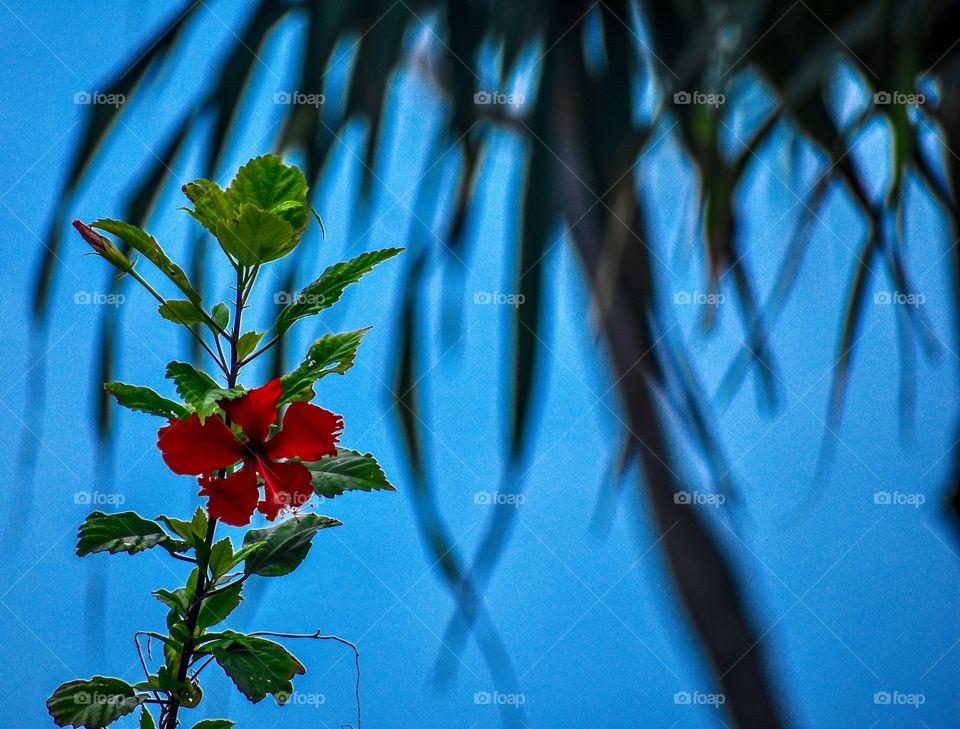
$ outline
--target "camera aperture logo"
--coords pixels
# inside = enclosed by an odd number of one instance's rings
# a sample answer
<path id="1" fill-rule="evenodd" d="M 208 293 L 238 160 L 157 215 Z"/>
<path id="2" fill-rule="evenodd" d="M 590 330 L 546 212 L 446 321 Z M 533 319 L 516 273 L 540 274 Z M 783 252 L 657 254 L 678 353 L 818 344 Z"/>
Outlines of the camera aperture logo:
<path id="1" fill-rule="evenodd" d="M 505 706 L 510 706 L 517 708 L 526 703 L 525 695 L 521 693 L 503 693 L 496 691 L 491 692 L 487 691 L 479 691 L 474 694 L 474 705 Z"/>

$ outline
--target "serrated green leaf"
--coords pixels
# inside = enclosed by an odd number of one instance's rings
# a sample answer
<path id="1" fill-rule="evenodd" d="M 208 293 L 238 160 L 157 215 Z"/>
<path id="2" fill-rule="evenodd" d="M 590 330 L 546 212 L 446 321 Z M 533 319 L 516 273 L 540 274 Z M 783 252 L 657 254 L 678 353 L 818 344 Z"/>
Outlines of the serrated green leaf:
<path id="1" fill-rule="evenodd" d="M 216 542 L 212 547 L 208 561 L 208 565 L 214 580 L 218 579 L 228 572 L 231 566 L 233 555 L 233 550 L 231 540 L 227 537 Z"/>
<path id="2" fill-rule="evenodd" d="M 395 487 L 389 483 L 381 467 L 370 453 L 362 454 L 356 451 L 338 447 L 336 456 L 325 457 L 317 461 L 304 462 L 305 466 L 311 471 L 313 488 L 316 494 L 326 498 L 333 498 L 347 491 L 358 490 L 367 492 L 380 490 L 395 491 Z"/>
<path id="3" fill-rule="evenodd" d="M 217 639 L 202 645 L 203 652 L 212 654 L 217 662 L 238 688 L 252 703 L 257 703 L 268 694 L 273 694 L 279 703 L 284 703 L 293 691 L 292 678 L 305 672 L 303 665 L 280 644 L 258 637 L 225 630 Z"/>
<path id="4" fill-rule="evenodd" d="M 315 341 L 310 347 L 304 361 L 292 372 L 281 378 L 282 393 L 279 405 L 295 401 L 308 401 L 316 395 L 312 387 L 316 381 L 329 374 L 336 373 L 343 374 L 352 366 L 360 343 L 369 327 L 357 331 L 326 335 Z"/>
<path id="5" fill-rule="evenodd" d="M 111 553 L 125 552 L 132 554 L 161 545 L 172 551 L 182 551 L 187 545 L 171 538 L 156 522 L 145 519 L 132 511 L 111 514 L 93 511 L 79 527 L 77 549 L 78 556 L 107 551 Z"/>
<path id="6" fill-rule="evenodd" d="M 234 212 L 227 200 L 224 191 L 214 182 L 204 179 L 199 179 L 183 185 L 182 190 L 194 205 L 193 209 L 183 208 L 212 234 L 216 236 L 218 223 L 222 220 L 229 218 Z"/>
<path id="7" fill-rule="evenodd" d="M 208 392 L 215 389 L 220 389 L 218 383 L 207 374 L 195 368 L 190 364 L 173 360 L 167 365 L 165 377 L 175 383 L 178 394 L 190 405 L 196 407 L 202 404 Z"/>
<path id="8" fill-rule="evenodd" d="M 211 720 L 203 720 L 194 725 L 191 729 L 230 729 L 235 726 L 235 722 L 229 720 L 219 719 L 213 719 Z"/>
<path id="9" fill-rule="evenodd" d="M 222 622 L 238 606 L 242 599 L 241 594 L 243 583 L 238 582 L 224 590 L 204 599 L 201 605 L 197 623 L 198 629 L 202 630 Z"/>
<path id="10" fill-rule="evenodd" d="M 234 399 L 244 395 L 245 391 L 239 388 L 223 388 L 209 375 L 184 362 L 173 361 L 168 364 L 166 371 L 166 377 L 174 381 L 178 393 L 186 402 L 191 410 L 197 413 L 202 419 L 216 411 L 219 401 L 225 399 Z"/>
<path id="11" fill-rule="evenodd" d="M 146 694 L 137 694 L 133 687 L 122 679 L 99 676 L 95 676 L 88 680 L 76 680 L 65 683 L 58 687 L 46 702 L 47 709 L 57 726 L 84 727 L 88 729 L 99 729 L 107 726 L 117 719 L 132 712 L 147 698 Z"/>
<path id="12" fill-rule="evenodd" d="M 236 351 L 238 360 L 242 360 L 254 352 L 266 332 L 249 331 L 240 336 L 236 346 Z"/>
<path id="13" fill-rule="evenodd" d="M 314 535 L 319 529 L 338 526 L 342 523 L 335 519 L 314 514 L 308 514 L 303 516 L 289 518 L 275 526 L 247 531 L 244 540 L 244 546 L 257 542 L 266 542 L 245 560 L 245 573 L 266 576 L 281 576 L 291 572 L 302 563 L 309 551 Z"/>
<path id="14" fill-rule="evenodd" d="M 109 219 L 100 219 L 91 223 L 91 227 L 98 228 L 114 235 L 139 252 L 159 269 L 186 295 L 189 300 L 199 307 L 202 300 L 200 294 L 192 287 L 183 270 L 169 258 L 155 239 L 137 226 L 121 221 Z"/>
<path id="15" fill-rule="evenodd" d="M 253 266 L 281 258 L 294 249 L 300 241 L 300 235 L 285 219 L 278 214 L 263 210 L 249 203 L 245 203 L 240 206 L 238 214 L 233 218 L 219 221 L 217 227 L 217 236 L 223 248 L 241 264 L 245 266 Z"/>
<path id="16" fill-rule="evenodd" d="M 141 386 L 130 385 L 122 382 L 110 382 L 104 384 L 104 389 L 111 393 L 120 405 L 133 410 L 171 419 L 178 419 L 185 418 L 189 413 L 181 404 L 163 397 L 149 388 Z"/>
<path id="17" fill-rule="evenodd" d="M 207 519 L 205 511 L 198 506 L 189 522 L 165 515 L 161 515 L 155 518 L 164 524 L 172 531 L 191 545 L 195 547 L 199 544 L 202 544 L 205 538 L 207 526 Z"/>
<path id="18" fill-rule="evenodd" d="M 282 334 L 299 319 L 316 314 L 337 302 L 347 286 L 358 281 L 376 265 L 397 255 L 405 249 L 399 248 L 390 248 L 363 253 L 352 259 L 329 266 L 318 279 L 309 284 L 297 295 L 296 299 L 281 310 L 276 323 L 277 334 Z"/>
<path id="19" fill-rule="evenodd" d="M 159 314 L 165 319 L 172 322 L 186 326 L 189 326 L 200 323 L 204 323 L 206 320 L 202 312 L 191 302 L 187 300 L 168 300 L 164 303 L 159 305 L 158 310 Z"/>
<path id="20" fill-rule="evenodd" d="M 309 208 L 307 200 L 308 189 L 306 180 L 301 170 L 294 166 L 285 165 L 279 156 L 268 154 L 253 159 L 241 167 L 226 191 L 226 197 L 233 209 L 240 209 L 245 204 L 251 204 L 264 211 L 268 211 L 280 215 L 298 234 L 306 227 L 309 217 Z"/>

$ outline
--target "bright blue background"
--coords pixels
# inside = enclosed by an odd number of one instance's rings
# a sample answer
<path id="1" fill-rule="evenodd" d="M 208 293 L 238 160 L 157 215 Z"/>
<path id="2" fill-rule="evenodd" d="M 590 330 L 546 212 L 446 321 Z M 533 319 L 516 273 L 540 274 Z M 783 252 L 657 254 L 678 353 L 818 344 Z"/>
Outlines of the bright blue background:
<path id="1" fill-rule="evenodd" d="M 390 405 L 397 317 L 411 255 L 378 268 L 329 315 L 298 327 L 290 351 L 297 353 L 322 332 L 374 324 L 349 375 L 324 380 L 317 401 L 345 416 L 344 444 L 376 453 L 399 490 L 397 494 L 349 495 L 318 507 L 346 524 L 318 536 L 311 556 L 292 578 L 255 584 L 233 620 L 237 629 L 323 630 L 356 640 L 362 650 L 365 727 L 722 727 L 727 718 L 713 708 L 676 705 L 674 693 L 717 690 L 675 596 L 634 472 L 618 485 L 609 475 L 620 445 L 621 409 L 591 317 L 585 284 L 568 239 L 550 248 L 536 426 L 524 477 L 503 483 L 513 314 L 507 305 L 474 305 L 474 293 L 514 291 L 517 192 L 524 144 L 506 132 L 491 134 L 463 261 L 445 256 L 434 233 L 446 219 L 459 162 L 455 151 L 429 150 L 442 118 L 440 96 L 406 69 L 392 81 L 372 210 L 355 205 L 363 125 L 343 129 L 318 188 L 328 238 L 309 237 L 298 278 L 302 285 L 333 261 L 368 248 L 402 245 L 431 250 L 431 284 L 417 301 L 422 324 L 423 432 L 437 506 L 464 560 L 472 554 L 495 507 L 474 504 L 477 491 L 523 492 L 526 497 L 486 595 L 486 605 L 514 664 L 516 685 L 496 684 L 473 640 L 456 656 L 440 643 L 454 601 L 416 527 L 409 471 Z M 895 306 L 867 305 L 830 478 L 805 511 L 820 446 L 847 285 L 866 232 L 864 222 L 842 190 L 833 191 L 805 256 L 795 293 L 775 325 L 773 340 L 781 403 L 773 412 L 758 406 L 752 379 L 714 423 L 733 470 L 743 509 L 703 507 L 735 564 L 790 720 L 802 727 L 949 727 L 959 711 L 958 543 L 941 506 L 950 463 L 956 397 L 949 231 L 922 189 L 909 185 L 905 241 L 907 261 L 937 356 L 918 359 L 914 429 L 901 434 Z M 1 712 L 7 726 L 49 726 L 42 702 L 59 682 L 96 673 L 139 679 L 131 632 L 161 627 L 164 612 L 148 590 L 181 585 L 186 570 L 155 552 L 130 557 L 74 557 L 73 534 L 90 507 L 74 503 L 77 491 L 119 494 L 140 513 L 188 513 L 197 502 L 193 485 L 165 469 L 154 446 L 155 419 L 117 411 L 114 459 L 99 462 L 93 422 L 99 306 L 74 304 L 76 292 L 107 292 L 105 266 L 69 234 L 61 250 L 49 323 L 38 358 L 30 354 L 32 284 L 46 229 L 87 108 L 72 103 L 75 92 L 95 90 L 172 11 L 159 3 L 105 0 L 94 5 L 0 0 L 3 58 L 0 169 L 4 256 L 0 282 L 6 336 L 0 406 L 7 423 L 7 446 L 0 458 L 7 486 L 0 588 L 0 663 L 7 681 Z M 647 188 L 667 336 L 684 344 L 709 403 L 744 336 L 729 279 L 713 332 L 703 332 L 699 307 L 674 305 L 674 293 L 705 290 L 693 203 L 696 182 L 667 121 L 636 169 Z M 190 109 L 245 12 L 243 2 L 209 2 L 185 36 L 184 54 L 134 100 L 70 212 L 84 219 L 119 215 L 131 178 L 147 167 L 171 125 Z M 763 299 L 771 289 L 804 192 L 822 170 L 822 160 L 804 146 L 793 160 L 785 143 L 761 148 L 742 195 L 751 247 L 745 259 Z M 302 643 L 291 646 L 309 668 L 297 690 L 324 697 L 322 706 L 248 706 L 212 667 L 205 701 L 189 720 L 227 714 L 244 727 L 337 727 L 353 719 L 353 657 L 335 643 Z M 272 94 L 293 88 L 301 24 L 293 22 L 274 35 L 261 57 L 220 182 L 244 160 L 271 149 L 281 115 Z M 172 392 L 161 373 L 172 352 L 187 357 L 187 342 L 174 326 L 155 318 L 151 298 L 127 286 L 121 307 L 118 378 Z M 197 225 L 180 211 L 179 183 L 199 174 L 197 154 L 183 157 L 148 229 L 181 260 Z M 889 142 L 878 124 L 858 143 L 854 158 L 884 180 Z M 705 468 L 678 430 L 678 446 L 693 490 L 709 491 Z M 476 704 L 475 693 L 495 690 L 524 697 L 521 711 Z M 876 691 L 924 695 L 921 709 L 876 705 Z M 875 505 L 880 490 L 926 496 L 921 507 Z M 39 370 L 47 392 L 42 412 L 26 402 L 26 385 Z M 423 177 L 438 192 L 433 210 L 411 212 Z M 281 277 L 278 269 L 262 278 L 259 303 L 265 316 Z M 880 261 L 872 261 L 871 292 L 892 291 Z M 17 462 L 21 437 L 38 452 L 35 472 Z M 225 295 L 226 270 L 210 256 L 219 273 L 207 296 Z M 746 120 L 764 93 L 752 86 L 742 102 Z M 838 109 L 856 105 L 856 88 L 838 91 Z M 449 681 L 443 691 L 432 680 L 437 664 Z"/>

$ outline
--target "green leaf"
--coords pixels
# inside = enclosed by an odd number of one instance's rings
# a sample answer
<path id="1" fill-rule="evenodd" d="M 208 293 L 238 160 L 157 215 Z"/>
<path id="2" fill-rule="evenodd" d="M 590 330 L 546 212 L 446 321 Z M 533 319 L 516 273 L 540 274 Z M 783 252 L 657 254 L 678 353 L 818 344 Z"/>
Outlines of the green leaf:
<path id="1" fill-rule="evenodd" d="M 308 401 L 315 396 L 313 385 L 319 379 L 331 373 L 344 374 L 353 364 L 359 346 L 364 335 L 369 327 L 357 331 L 326 335 L 315 341 L 310 347 L 304 361 L 292 372 L 281 378 L 282 392 L 279 404 L 297 401 Z"/>
<path id="2" fill-rule="evenodd" d="M 305 672 L 303 665 L 280 644 L 258 637 L 225 630 L 217 639 L 201 645 L 202 652 L 211 653 L 240 691 L 253 703 L 257 703 L 268 694 L 273 694 L 279 703 L 284 703 L 293 690 L 291 679 Z"/>
<path id="3" fill-rule="evenodd" d="M 217 226 L 220 221 L 231 217 L 234 212 L 229 203 L 223 190 L 214 182 L 204 179 L 199 179 L 183 186 L 182 190 L 194 205 L 193 209 L 183 208 L 212 234 L 217 236 Z"/>
<path id="4" fill-rule="evenodd" d="M 140 729 L 156 729 L 156 725 L 152 716 L 146 708 L 146 707 L 141 706 Z"/>
<path id="5" fill-rule="evenodd" d="M 137 226 L 121 221 L 109 219 L 100 219 L 91 223 L 92 227 L 101 229 L 118 237 L 125 243 L 139 252 L 161 270 L 195 305 L 200 306 L 202 300 L 200 294 L 192 287 L 183 270 L 169 258 L 154 238 Z"/>
<path id="6" fill-rule="evenodd" d="M 242 599 L 241 594 L 243 583 L 239 582 L 203 600 L 197 622 L 198 629 L 203 630 L 221 622 L 238 606 Z"/>
<path id="7" fill-rule="evenodd" d="M 251 204 L 264 211 L 268 211 L 279 215 L 298 233 L 303 231 L 309 219 L 309 206 L 307 200 L 308 187 L 304 175 L 297 167 L 285 165 L 279 156 L 267 154 L 253 159 L 239 169 L 237 174 L 226 191 L 226 198 L 234 209 L 241 209 L 244 204 Z"/>
<path id="8" fill-rule="evenodd" d="M 248 531 L 244 538 L 244 546 L 257 542 L 266 542 L 263 546 L 246 558 L 245 565 L 245 573 L 265 576 L 281 576 L 291 572 L 302 563 L 310 549 L 313 537 L 319 529 L 338 526 L 342 523 L 335 519 L 314 514 L 306 515 L 287 519 L 276 526 Z"/>
<path id="9" fill-rule="evenodd" d="M 163 397 L 149 388 L 141 386 L 130 385 L 122 382 L 110 382 L 104 384 L 104 389 L 111 393 L 120 405 L 130 409 L 170 419 L 179 419 L 187 417 L 188 411 L 181 404 Z"/>
<path id="10" fill-rule="evenodd" d="M 214 321 L 221 330 L 225 330 L 230 322 L 230 310 L 226 304 L 222 303 L 217 303 L 213 308 L 212 313 L 212 317 Z"/>
<path id="11" fill-rule="evenodd" d="M 212 547 L 208 561 L 208 565 L 215 581 L 228 572 L 231 566 L 233 555 L 232 544 L 230 538 L 225 538 L 216 542 Z"/>
<path id="12" fill-rule="evenodd" d="M 348 491 L 358 490 L 367 492 L 380 490 L 395 491 L 395 487 L 390 484 L 380 466 L 370 453 L 363 454 L 349 449 L 339 448 L 336 456 L 325 457 L 317 461 L 303 462 L 312 473 L 312 486 L 317 495 L 327 498 L 332 498 Z"/>
<path id="13" fill-rule="evenodd" d="M 243 203 L 236 218 L 219 221 L 217 228 L 217 236 L 223 248 L 244 266 L 252 266 L 279 259 L 294 249 L 300 241 L 300 234 L 280 215 L 260 209 L 250 203 Z"/>
<path id="14" fill-rule="evenodd" d="M 172 322 L 186 326 L 203 323 L 207 320 L 204 315 L 192 302 L 185 300 L 168 300 L 164 303 L 159 305 L 158 310 L 161 316 L 165 319 Z"/>
<path id="15" fill-rule="evenodd" d="M 295 300 L 281 310 L 276 323 L 277 334 L 282 334 L 299 319 L 313 315 L 333 305 L 338 300 L 347 286 L 358 281 L 376 265 L 397 255 L 405 249 L 399 248 L 388 248 L 381 250 L 366 252 L 350 260 L 334 264 L 327 268 L 318 279 L 307 285 L 298 295 Z"/>
<path id="16" fill-rule="evenodd" d="M 266 332 L 249 331 L 240 336 L 236 346 L 236 351 L 238 360 L 243 360 L 255 350 Z"/>
<path id="17" fill-rule="evenodd" d="M 203 720 L 194 725 L 191 729 L 231 729 L 236 723 L 230 720 L 218 719 L 207 720 Z"/>
<path id="18" fill-rule="evenodd" d="M 186 615 L 189 606 L 185 603 L 185 591 L 181 589 L 173 591 L 161 588 L 151 592 L 156 598 L 176 612 L 182 617 Z"/>
<path id="19" fill-rule="evenodd" d="M 163 522 L 168 528 L 191 545 L 196 546 L 203 543 L 206 535 L 207 523 L 207 517 L 202 508 L 197 507 L 190 522 L 163 515 L 156 517 L 157 521 Z"/>
<path id="20" fill-rule="evenodd" d="M 166 367 L 166 378 L 174 381 L 178 394 L 189 404 L 195 407 L 203 403 L 208 392 L 215 389 L 220 389 L 218 383 L 207 374 L 194 368 L 191 364 L 177 361 L 172 361 Z"/>
<path id="21" fill-rule="evenodd" d="M 172 361 L 167 365 L 166 378 L 173 380 L 180 395 L 187 403 L 202 419 L 211 414 L 217 409 L 219 401 L 223 399 L 234 399 L 245 394 L 244 390 L 237 388 L 228 389 L 220 387 L 218 383 L 209 375 L 184 362 Z"/>
<path id="22" fill-rule="evenodd" d="M 132 554 L 161 545 L 172 551 L 182 551 L 188 548 L 186 544 L 173 539 L 154 521 L 148 520 L 131 511 L 112 514 L 95 511 L 88 515 L 79 528 L 77 550 L 78 556 L 107 551 L 111 553 L 125 552 Z"/>
<path id="23" fill-rule="evenodd" d="M 65 683 L 58 687 L 46 702 L 47 709 L 57 726 L 85 727 L 89 729 L 98 729 L 133 711 L 147 698 L 146 694 L 137 694 L 133 687 L 121 679 L 99 676 L 95 676 L 89 680 L 76 680 Z"/>

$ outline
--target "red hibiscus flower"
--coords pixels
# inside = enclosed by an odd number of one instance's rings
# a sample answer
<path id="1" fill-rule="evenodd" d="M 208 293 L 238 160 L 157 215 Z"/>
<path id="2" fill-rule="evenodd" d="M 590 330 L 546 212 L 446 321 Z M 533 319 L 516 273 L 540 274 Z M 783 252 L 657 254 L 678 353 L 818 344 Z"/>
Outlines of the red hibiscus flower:
<path id="1" fill-rule="evenodd" d="M 239 437 L 219 415 L 208 416 L 202 424 L 196 413 L 185 420 L 173 419 L 158 431 L 158 445 L 165 463 L 177 474 L 199 476 L 200 495 L 209 497 L 207 508 L 210 516 L 236 526 L 247 525 L 257 508 L 272 521 L 282 509 L 302 506 L 313 495 L 310 471 L 301 463 L 290 459 L 317 460 L 324 456 L 336 454 L 336 443 L 343 426 L 341 417 L 321 408 L 305 402 L 293 402 L 286 411 L 279 431 L 269 438 L 270 428 L 278 418 L 277 404 L 281 394 L 280 379 L 276 379 L 234 400 L 222 400 L 219 404 L 233 423 L 242 429 L 243 437 Z M 241 468 L 222 478 L 214 477 L 214 472 L 241 462 Z M 258 478 L 263 480 L 265 498 L 261 499 Z"/>

